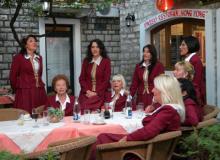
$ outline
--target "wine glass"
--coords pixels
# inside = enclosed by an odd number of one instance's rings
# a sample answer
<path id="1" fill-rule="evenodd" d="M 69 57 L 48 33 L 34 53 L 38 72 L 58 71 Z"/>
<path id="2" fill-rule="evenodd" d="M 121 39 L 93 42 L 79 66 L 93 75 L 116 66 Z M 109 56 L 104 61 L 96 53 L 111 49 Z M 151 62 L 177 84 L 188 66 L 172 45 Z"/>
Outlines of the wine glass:
<path id="1" fill-rule="evenodd" d="M 32 117 L 35 121 L 34 126 L 33 124 L 33 128 L 38 128 L 39 127 L 37 123 L 37 121 L 39 114 L 35 108 L 33 108 L 32 111 Z"/>
<path id="2" fill-rule="evenodd" d="M 48 111 L 46 110 L 47 111 L 43 111 L 43 124 L 44 126 L 48 126 L 49 125 L 48 116 Z"/>

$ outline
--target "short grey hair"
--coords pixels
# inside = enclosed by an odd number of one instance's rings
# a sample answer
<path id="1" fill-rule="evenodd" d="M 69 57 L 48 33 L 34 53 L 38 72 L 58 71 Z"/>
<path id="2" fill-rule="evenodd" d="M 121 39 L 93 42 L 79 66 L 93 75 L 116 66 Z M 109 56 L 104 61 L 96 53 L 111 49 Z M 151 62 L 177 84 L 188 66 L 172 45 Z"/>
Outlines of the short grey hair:
<path id="1" fill-rule="evenodd" d="M 126 83 L 123 75 L 119 74 L 117 74 L 112 77 L 112 81 L 116 80 L 120 80 L 122 83 L 123 90 L 124 89 L 126 89 Z"/>

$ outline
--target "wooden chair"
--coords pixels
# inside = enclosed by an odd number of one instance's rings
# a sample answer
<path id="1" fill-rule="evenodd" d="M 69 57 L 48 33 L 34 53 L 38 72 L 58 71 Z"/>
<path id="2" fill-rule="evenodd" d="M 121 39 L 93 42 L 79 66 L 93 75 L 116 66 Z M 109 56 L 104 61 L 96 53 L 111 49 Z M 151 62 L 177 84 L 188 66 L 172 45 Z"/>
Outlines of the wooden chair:
<path id="1" fill-rule="evenodd" d="M 204 108 L 204 115 L 203 120 L 208 120 L 209 119 L 216 118 L 218 114 L 220 111 L 220 109 L 216 106 L 209 105 L 205 105 Z"/>
<path id="2" fill-rule="evenodd" d="M 75 138 L 67 140 L 60 141 L 49 144 L 48 148 L 46 151 L 42 151 L 30 153 L 25 155 L 24 156 L 25 159 L 38 159 L 38 158 L 43 156 L 44 155 L 48 155 L 46 154 L 53 153 L 58 154 L 60 158 L 58 159 L 63 160 L 87 160 L 89 159 L 92 147 L 92 146 L 96 141 L 96 137 L 91 136 L 87 136 L 85 137 Z"/>
<path id="3" fill-rule="evenodd" d="M 199 122 L 197 126 L 193 127 L 190 127 L 182 126 L 181 129 L 183 132 L 188 131 L 192 131 L 196 129 L 201 129 L 201 128 L 209 126 L 217 123 L 219 121 L 216 118 L 218 114 L 220 111 L 220 109 L 218 107 L 210 105 L 205 105 L 204 108 L 204 114 L 203 121 Z"/>
<path id="4" fill-rule="evenodd" d="M 0 110 L 0 121 L 16 120 L 18 119 L 21 113 L 26 114 L 28 114 L 28 112 L 24 110 L 15 108 L 3 108 L 1 109 Z"/>
<path id="5" fill-rule="evenodd" d="M 134 154 L 140 158 L 142 160 L 168 160 L 171 158 L 173 150 L 174 150 L 178 137 L 181 136 L 181 131 L 173 131 L 166 133 L 160 134 L 152 139 L 151 139 L 147 141 L 138 141 L 118 142 L 105 144 L 97 145 L 97 159 L 100 160 L 123 160 L 123 159 L 125 155 L 130 153 Z"/>

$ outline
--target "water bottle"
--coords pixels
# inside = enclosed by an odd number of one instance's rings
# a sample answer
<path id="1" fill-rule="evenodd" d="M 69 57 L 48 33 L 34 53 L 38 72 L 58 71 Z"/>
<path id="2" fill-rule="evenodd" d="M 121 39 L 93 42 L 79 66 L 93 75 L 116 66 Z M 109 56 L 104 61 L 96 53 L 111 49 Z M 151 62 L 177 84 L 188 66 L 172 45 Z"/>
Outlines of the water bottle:
<path id="1" fill-rule="evenodd" d="M 131 119 L 132 117 L 132 102 L 131 97 L 129 94 L 127 97 L 125 108 L 126 118 Z"/>
<path id="2" fill-rule="evenodd" d="M 110 114 L 109 107 L 109 103 L 105 103 L 104 105 L 105 105 L 104 117 L 105 119 L 109 119 L 111 115 Z"/>
<path id="3" fill-rule="evenodd" d="M 78 101 L 78 99 L 79 98 L 75 97 L 75 100 L 73 108 L 73 119 L 74 121 L 78 121 L 80 118 L 80 105 Z"/>

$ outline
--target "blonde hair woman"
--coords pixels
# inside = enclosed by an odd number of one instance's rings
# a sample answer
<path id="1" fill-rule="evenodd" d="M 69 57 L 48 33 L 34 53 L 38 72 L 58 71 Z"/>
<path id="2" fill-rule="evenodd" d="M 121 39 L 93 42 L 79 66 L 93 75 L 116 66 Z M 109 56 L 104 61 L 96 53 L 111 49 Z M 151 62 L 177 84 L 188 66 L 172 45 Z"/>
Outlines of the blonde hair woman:
<path id="1" fill-rule="evenodd" d="M 173 107 L 179 114 L 182 122 L 185 120 L 185 111 L 184 104 L 183 102 L 181 89 L 179 83 L 175 77 L 173 77 L 166 75 L 162 75 L 160 76 L 155 78 L 154 83 L 155 87 L 153 90 L 153 92 L 157 93 L 159 90 L 161 100 L 162 101 L 158 102 L 158 98 L 155 96 L 159 96 L 156 94 L 154 94 L 154 100 L 159 103 L 165 105 L 169 105 Z"/>
<path id="2" fill-rule="evenodd" d="M 111 92 L 107 92 L 105 98 L 105 102 L 111 103 L 109 104 L 112 105 L 114 109 L 114 111 L 122 111 L 122 110 L 125 105 L 128 93 L 126 90 L 126 83 L 124 78 L 123 75 L 120 74 L 114 75 L 111 82 Z"/>
<path id="3" fill-rule="evenodd" d="M 188 62 L 186 61 L 179 61 L 181 62 L 177 62 L 175 65 L 175 71 L 174 69 L 173 73 L 176 78 L 185 78 L 191 81 L 193 80 L 195 71 L 194 70 L 193 66 Z"/>
<path id="4" fill-rule="evenodd" d="M 184 61 L 180 61 L 175 64 L 175 70 L 173 72 L 174 75 L 177 79 L 182 78 L 188 79 L 189 81 L 193 81 L 194 77 L 194 73 L 195 73 L 193 65 L 190 64 L 190 62 Z M 193 83 L 194 88 L 196 92 L 196 94 L 199 104 L 202 104 L 202 100 L 201 102 L 202 97 L 200 92 L 199 90 L 199 86 L 195 83 Z"/>
<path id="5" fill-rule="evenodd" d="M 154 137 L 162 132 L 166 132 L 178 130 L 180 129 L 181 120 L 183 122 L 185 118 L 185 109 L 183 105 L 182 97 L 180 88 L 179 83 L 175 77 L 173 77 L 166 75 L 160 75 L 154 79 L 154 86 L 153 90 L 152 90 L 155 101 L 156 101 L 161 105 L 150 114 L 143 119 L 142 124 L 143 122 L 143 127 L 131 133 L 126 135 L 120 134 L 114 134 L 106 133 L 100 134 L 97 138 L 97 144 L 109 143 L 119 141 L 135 141 L 146 140 L 150 139 Z M 95 159 L 95 150 L 92 155 L 92 159 Z"/>

